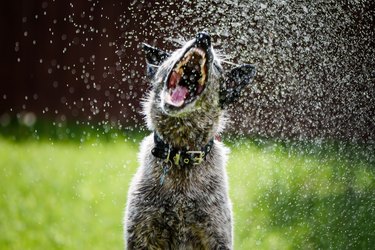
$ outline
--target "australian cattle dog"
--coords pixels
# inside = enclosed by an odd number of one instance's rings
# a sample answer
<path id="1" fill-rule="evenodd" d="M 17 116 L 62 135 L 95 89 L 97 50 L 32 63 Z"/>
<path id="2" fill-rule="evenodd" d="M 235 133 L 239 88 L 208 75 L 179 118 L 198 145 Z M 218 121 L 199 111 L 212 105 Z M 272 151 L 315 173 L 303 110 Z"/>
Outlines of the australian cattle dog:
<path id="1" fill-rule="evenodd" d="M 139 157 L 140 166 L 130 186 L 125 214 L 125 240 L 128 249 L 232 249 L 232 215 L 225 167 L 227 159 L 228 149 L 216 137 L 224 128 L 225 109 L 240 96 L 241 90 L 253 80 L 255 73 L 255 66 L 248 64 L 238 65 L 225 73 L 221 64 L 222 60 L 215 52 L 211 44 L 211 36 L 202 31 L 172 54 L 143 43 L 147 64 L 147 72 L 152 85 L 143 107 L 149 129 L 154 131 L 141 142 Z"/>

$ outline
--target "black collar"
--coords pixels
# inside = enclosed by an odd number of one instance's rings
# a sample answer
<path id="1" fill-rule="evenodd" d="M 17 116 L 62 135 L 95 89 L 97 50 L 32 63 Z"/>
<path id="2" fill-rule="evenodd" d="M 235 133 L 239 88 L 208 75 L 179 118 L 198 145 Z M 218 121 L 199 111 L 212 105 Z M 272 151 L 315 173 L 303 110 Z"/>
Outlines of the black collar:
<path id="1" fill-rule="evenodd" d="M 178 149 L 174 148 L 169 144 L 165 143 L 155 131 L 154 136 L 155 147 L 150 152 L 156 157 L 162 159 L 166 162 L 181 166 L 187 166 L 200 164 L 202 161 L 206 160 L 206 156 L 208 155 L 212 148 L 215 139 L 212 139 L 204 146 L 199 149 L 201 150 L 194 151 L 183 149 Z"/>

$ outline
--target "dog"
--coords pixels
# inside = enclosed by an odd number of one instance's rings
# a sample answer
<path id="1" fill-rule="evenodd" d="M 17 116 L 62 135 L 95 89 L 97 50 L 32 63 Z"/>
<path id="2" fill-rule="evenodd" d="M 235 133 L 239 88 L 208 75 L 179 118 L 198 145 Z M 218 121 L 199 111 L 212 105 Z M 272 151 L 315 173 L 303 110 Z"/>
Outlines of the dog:
<path id="1" fill-rule="evenodd" d="M 238 65 L 225 74 L 221 65 L 222 61 L 212 48 L 210 34 L 201 32 L 172 54 L 143 43 L 147 66 L 147 74 L 152 83 L 152 87 L 143 104 L 143 108 L 148 127 L 153 133 L 143 140 L 140 146 L 139 160 L 140 165 L 130 185 L 124 220 L 124 230 L 127 249 L 232 249 L 232 221 L 231 202 L 228 195 L 228 187 L 225 166 L 227 159 L 228 149 L 215 137 L 224 129 L 225 111 L 240 95 L 242 89 L 252 81 L 255 75 L 255 66 L 248 64 Z"/>

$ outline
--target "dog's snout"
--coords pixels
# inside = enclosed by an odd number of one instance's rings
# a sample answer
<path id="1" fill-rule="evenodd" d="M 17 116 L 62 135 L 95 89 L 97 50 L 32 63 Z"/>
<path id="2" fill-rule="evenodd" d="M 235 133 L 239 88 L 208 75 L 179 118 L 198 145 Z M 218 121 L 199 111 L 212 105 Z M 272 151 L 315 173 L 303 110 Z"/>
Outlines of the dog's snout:
<path id="1" fill-rule="evenodd" d="M 211 39 L 209 34 L 205 32 L 199 32 L 198 34 L 197 32 L 196 39 L 196 44 L 201 47 L 205 49 L 209 48 L 211 45 Z"/>

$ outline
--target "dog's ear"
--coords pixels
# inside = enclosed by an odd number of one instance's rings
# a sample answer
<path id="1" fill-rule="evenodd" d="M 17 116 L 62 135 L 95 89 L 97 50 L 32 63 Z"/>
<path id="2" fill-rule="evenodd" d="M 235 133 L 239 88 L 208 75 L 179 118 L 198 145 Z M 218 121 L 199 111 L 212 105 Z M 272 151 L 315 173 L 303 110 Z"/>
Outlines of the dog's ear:
<path id="1" fill-rule="evenodd" d="M 244 64 L 230 70 L 225 76 L 224 80 L 221 84 L 219 93 L 220 103 L 221 108 L 224 108 L 238 99 L 243 88 L 247 85 L 251 83 L 256 73 L 255 66 L 248 64 Z"/>
<path id="2" fill-rule="evenodd" d="M 164 60 L 170 56 L 170 54 L 160 49 L 156 48 L 144 43 L 142 43 L 142 47 L 144 51 L 147 64 L 147 73 L 150 77 L 154 75 L 157 70 L 158 66 L 160 66 Z"/>

